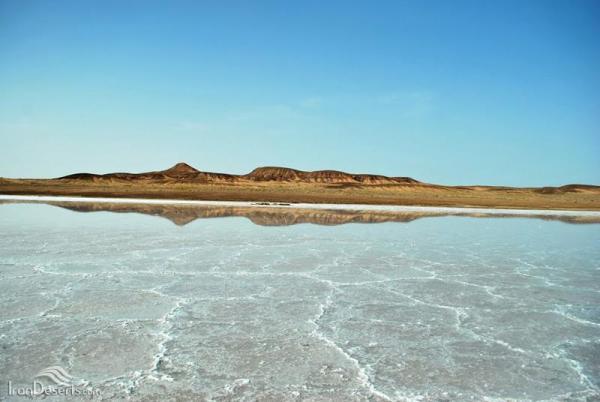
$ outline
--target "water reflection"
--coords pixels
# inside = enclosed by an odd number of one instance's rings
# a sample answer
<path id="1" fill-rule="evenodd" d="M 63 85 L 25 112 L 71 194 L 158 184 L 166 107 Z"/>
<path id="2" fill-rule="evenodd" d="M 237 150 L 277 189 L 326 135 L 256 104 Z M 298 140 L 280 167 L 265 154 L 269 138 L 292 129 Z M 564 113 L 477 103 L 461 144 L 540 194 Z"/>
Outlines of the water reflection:
<path id="1" fill-rule="evenodd" d="M 247 206 L 203 206 L 188 204 L 161 204 L 63 201 L 34 201 L 2 200 L 0 204 L 29 203 L 41 203 L 83 213 L 94 212 L 135 213 L 163 217 L 180 226 L 186 225 L 198 219 L 229 217 L 245 217 L 255 224 L 263 226 L 283 226 L 307 223 L 322 225 L 338 225 L 350 223 L 372 223 L 395 222 L 407 223 L 421 218 L 455 216 L 479 218 L 528 218 L 557 221 L 574 224 L 583 224 L 600 223 L 600 215 L 566 215 L 546 214 L 537 211 L 530 214 L 516 213 L 492 213 L 488 212 L 434 211 L 401 211 L 345 210 L 297 208 L 292 205 L 283 207 L 272 207 L 263 205 Z"/>

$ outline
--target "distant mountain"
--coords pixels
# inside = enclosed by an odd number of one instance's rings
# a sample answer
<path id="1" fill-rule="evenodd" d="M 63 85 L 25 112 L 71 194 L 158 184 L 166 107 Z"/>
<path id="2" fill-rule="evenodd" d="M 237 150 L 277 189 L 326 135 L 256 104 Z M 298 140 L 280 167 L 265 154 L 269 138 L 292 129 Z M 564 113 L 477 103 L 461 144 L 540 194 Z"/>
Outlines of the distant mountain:
<path id="1" fill-rule="evenodd" d="M 317 183 L 344 184 L 380 185 L 391 184 L 420 184 L 417 180 L 407 177 L 389 177 L 381 175 L 365 174 L 353 174 L 332 170 L 304 171 L 283 167 L 260 167 L 245 175 L 237 175 L 208 172 L 202 172 L 183 162 L 165 170 L 141 173 L 111 173 L 102 175 L 89 173 L 78 173 L 58 178 L 62 180 L 90 180 L 94 181 L 113 180 L 170 182 L 174 181 L 203 183 L 210 182 L 247 182 L 251 181 L 260 182 L 272 181 L 279 182 L 294 182 Z"/>
<path id="2" fill-rule="evenodd" d="M 600 186 L 580 184 L 569 184 L 558 187 L 544 187 L 534 188 L 475 185 L 467 186 L 463 185 L 453 186 L 424 183 L 408 177 L 392 177 L 370 174 L 356 174 L 333 170 L 305 171 L 283 167 L 259 167 L 249 173 L 240 175 L 200 171 L 185 163 L 179 163 L 166 170 L 137 173 L 112 173 L 106 174 L 78 173 L 55 179 L 0 179 L 0 194 L 27 195 L 58 195 L 84 197 L 137 198 L 184 200 L 302 203 L 402 205 L 500 208 L 585 210 L 600 211 Z M 305 217 L 296 219 L 297 223 L 303 221 Z M 285 220 L 296 220 L 286 215 Z M 255 219 L 260 219 L 259 214 L 254 214 Z"/>
<path id="3" fill-rule="evenodd" d="M 332 183 L 347 183 L 370 184 L 396 184 L 400 183 L 405 184 L 413 184 L 420 183 L 416 180 L 408 177 L 389 177 L 381 175 L 365 174 L 351 174 L 339 171 L 331 170 L 322 170 L 309 172 L 283 167 L 258 167 L 248 174 L 243 176 L 246 179 L 257 181 L 290 181 L 309 182 Z"/>
<path id="4" fill-rule="evenodd" d="M 511 191 L 530 190 L 539 194 L 551 194 L 591 192 L 596 193 L 600 191 L 600 186 L 577 184 L 570 184 L 558 187 L 522 188 L 491 186 L 447 186 L 424 183 L 409 177 L 390 177 L 382 175 L 366 174 L 354 174 L 333 170 L 304 171 L 285 167 L 259 167 L 247 174 L 240 175 L 199 171 L 185 162 L 179 162 L 167 170 L 138 173 L 125 173 L 121 172 L 104 174 L 82 173 L 77 173 L 57 178 L 57 180 L 73 180 L 97 182 L 109 181 L 113 182 L 151 183 L 241 183 L 264 182 L 287 183 L 319 183 L 336 185 L 340 187 L 351 186 L 366 186 L 405 185 L 443 189 L 457 189 L 471 191 Z"/>

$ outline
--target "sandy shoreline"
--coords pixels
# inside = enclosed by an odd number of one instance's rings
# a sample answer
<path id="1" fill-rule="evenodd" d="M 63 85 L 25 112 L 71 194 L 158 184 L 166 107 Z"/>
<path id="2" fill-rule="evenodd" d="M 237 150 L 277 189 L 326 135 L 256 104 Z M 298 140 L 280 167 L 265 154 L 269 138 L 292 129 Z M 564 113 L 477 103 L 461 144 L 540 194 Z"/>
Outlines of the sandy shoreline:
<path id="1" fill-rule="evenodd" d="M 291 209 L 335 210 L 346 211 L 374 211 L 397 212 L 426 212 L 451 214 L 478 213 L 484 213 L 488 215 L 524 215 L 571 216 L 600 217 L 600 211 L 568 210 L 557 210 L 490 208 L 460 207 L 413 206 L 385 205 L 343 204 L 290 203 L 289 205 L 281 205 L 281 203 L 275 202 L 264 205 L 260 203 L 248 201 L 214 201 L 192 200 L 131 198 L 87 197 L 57 196 L 19 195 L 6 195 L 0 194 L 0 201 L 63 202 L 73 202 L 138 204 L 161 205 L 174 205 L 240 207 L 253 207 Z"/>
<path id="2" fill-rule="evenodd" d="M 249 202 L 262 203 L 284 203 L 331 208 L 339 208 L 342 203 L 355 211 L 357 205 L 373 205 L 379 212 L 389 206 L 418 207 L 496 209 L 511 210 L 600 211 L 600 187 L 576 184 L 558 187 L 524 188 L 481 186 L 444 186 L 417 182 L 395 183 L 384 183 L 340 182 L 338 178 L 320 178 L 326 181 L 308 181 L 283 174 L 273 176 L 247 177 L 222 176 L 197 171 L 189 172 L 190 166 L 183 173 L 176 167 L 165 171 L 136 174 L 120 173 L 99 176 L 82 174 L 71 178 L 55 179 L 0 179 L 0 194 L 25 196 L 82 197 L 96 199 L 158 200 L 163 203 L 196 201 L 217 202 L 209 205 L 235 205 L 242 206 Z"/>

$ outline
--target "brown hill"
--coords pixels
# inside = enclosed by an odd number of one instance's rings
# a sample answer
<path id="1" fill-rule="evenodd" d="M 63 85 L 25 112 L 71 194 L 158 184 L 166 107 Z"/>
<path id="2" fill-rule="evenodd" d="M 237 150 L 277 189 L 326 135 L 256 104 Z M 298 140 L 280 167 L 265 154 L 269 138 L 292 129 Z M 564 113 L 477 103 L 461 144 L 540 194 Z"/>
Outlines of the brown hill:
<path id="1" fill-rule="evenodd" d="M 376 184 L 396 184 L 400 183 L 404 184 L 415 183 L 419 183 L 418 181 L 407 177 L 389 177 L 381 175 L 365 174 L 351 174 L 344 172 L 332 170 L 323 170 L 307 172 L 289 168 L 281 167 L 259 167 L 243 177 L 247 179 L 257 181 L 296 181 L 318 183 L 337 183 Z"/>
<path id="2" fill-rule="evenodd" d="M 104 181 L 141 181 L 158 182 L 156 183 L 177 181 L 184 182 L 193 182 L 204 183 L 212 181 L 223 182 L 235 180 L 236 176 L 227 174 L 206 172 L 202 172 L 185 163 L 181 162 L 165 170 L 140 173 L 111 173 L 102 175 L 87 173 L 77 173 L 58 178 L 60 180 L 81 180 Z"/>
<path id="3" fill-rule="evenodd" d="M 178 174 L 192 174 L 199 173 L 199 171 L 186 163 L 180 162 L 175 165 L 169 169 L 165 171 L 165 173 Z"/>
<path id="4" fill-rule="evenodd" d="M 542 194 L 558 194 L 563 193 L 586 192 L 598 192 L 599 186 L 580 184 L 571 184 L 558 187 L 543 187 L 534 190 Z"/>
<path id="5" fill-rule="evenodd" d="M 341 184 L 374 185 L 397 184 L 417 184 L 419 181 L 406 177 L 389 177 L 381 175 L 363 174 L 352 174 L 335 170 L 305 171 L 282 167 L 260 167 L 245 175 L 236 175 L 207 172 L 202 172 L 185 163 L 178 163 L 167 170 L 142 173 L 111 173 L 102 175 L 87 173 L 78 173 L 58 178 L 62 180 L 90 180 L 94 181 L 115 180 L 124 180 L 128 181 L 141 180 L 156 182 L 166 182 L 175 180 L 183 182 L 226 182 L 249 181 L 264 182 L 268 181 Z"/>

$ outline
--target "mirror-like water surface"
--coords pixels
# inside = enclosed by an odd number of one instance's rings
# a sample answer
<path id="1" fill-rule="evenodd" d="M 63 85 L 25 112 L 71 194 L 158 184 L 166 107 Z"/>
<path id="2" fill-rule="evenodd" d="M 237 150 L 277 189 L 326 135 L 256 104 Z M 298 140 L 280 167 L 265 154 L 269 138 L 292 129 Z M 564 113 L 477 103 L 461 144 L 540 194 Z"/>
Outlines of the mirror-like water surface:
<path id="1" fill-rule="evenodd" d="M 355 223 L 333 226 L 309 224 L 286 225 L 285 215 L 281 226 L 260 226 L 238 216 L 206 219 L 206 210 L 196 213 L 194 219 L 177 222 L 141 214 L 104 212 L 82 213 L 43 204 L 0 204 L 0 378 L 16 387 L 27 387 L 41 370 L 52 365 L 64 368 L 77 386 L 96 389 L 102 398 L 130 398 L 134 400 L 468 400 L 592 400 L 600 395 L 600 225 L 521 218 L 432 217 L 371 224 Z M 7 384 L 0 384 L 0 398 L 19 400 L 19 396 L 7 396 Z M 315 222 L 295 215 L 292 223 Z"/>

